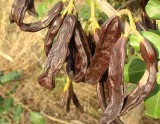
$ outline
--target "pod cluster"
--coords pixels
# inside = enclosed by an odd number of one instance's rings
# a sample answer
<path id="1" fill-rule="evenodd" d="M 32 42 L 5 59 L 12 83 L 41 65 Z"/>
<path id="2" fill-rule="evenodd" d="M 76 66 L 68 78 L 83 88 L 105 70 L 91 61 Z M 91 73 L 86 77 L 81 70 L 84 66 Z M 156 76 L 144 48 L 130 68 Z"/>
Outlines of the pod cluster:
<path id="1" fill-rule="evenodd" d="M 34 0 L 15 0 L 14 5 L 13 3 L 10 19 L 11 23 L 15 22 L 23 31 L 35 32 L 43 29 L 47 27 L 48 31 L 45 37 L 44 49 L 46 56 L 46 60 L 45 69 L 43 73 L 39 76 L 38 80 L 39 84 L 48 89 L 52 90 L 55 86 L 55 76 L 66 62 L 66 72 L 69 78 L 67 82 L 73 81 L 76 83 L 81 82 L 85 82 L 96 86 L 98 99 L 99 99 L 99 104 L 103 111 L 103 115 L 99 123 L 102 124 L 117 124 L 124 123 L 118 118 L 125 114 L 143 101 L 145 97 L 149 95 L 155 84 L 156 80 L 156 58 L 157 58 L 155 50 L 149 42 L 145 38 L 139 43 L 140 47 L 140 52 L 142 57 L 145 62 L 146 66 L 146 70 L 142 78 L 134 89 L 130 93 L 125 96 L 124 93 L 124 83 L 123 78 L 124 66 L 126 58 L 126 48 L 128 39 L 126 35 L 122 35 L 121 27 L 121 23 L 119 17 L 115 16 L 110 18 L 105 22 L 101 26 L 101 28 L 96 30 L 94 34 L 87 36 L 82 27 L 80 23 L 75 15 L 71 13 L 67 13 L 63 16 L 61 13 L 63 9 L 67 4 L 67 2 L 58 2 L 49 12 L 47 17 L 41 21 L 36 22 L 32 23 L 24 23 L 23 20 L 26 12 L 33 16 L 37 16 L 34 5 Z M 64 106 L 66 105 L 66 110 L 69 111 L 70 109 L 70 103 L 72 99 L 74 104 L 80 111 L 84 111 L 73 89 L 72 83 L 70 82 L 61 105 Z M 146 29 L 141 22 L 137 22 L 137 29 L 142 30 Z M 55 44 L 53 42 L 56 37 Z"/>

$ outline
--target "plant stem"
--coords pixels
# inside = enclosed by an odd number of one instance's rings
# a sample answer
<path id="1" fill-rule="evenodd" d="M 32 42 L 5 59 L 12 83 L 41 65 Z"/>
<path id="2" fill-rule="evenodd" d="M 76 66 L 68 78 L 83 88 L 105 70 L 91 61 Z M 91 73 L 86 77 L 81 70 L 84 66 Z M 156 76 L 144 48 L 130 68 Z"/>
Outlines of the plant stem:
<path id="1" fill-rule="evenodd" d="M 67 75 L 67 79 L 66 84 L 63 91 L 65 92 L 69 87 L 72 82 Z"/>
<path id="2" fill-rule="evenodd" d="M 101 10 L 109 17 L 111 17 L 115 15 L 116 15 L 116 10 L 105 0 L 95 0 L 98 4 L 99 5 Z"/>
<path id="3" fill-rule="evenodd" d="M 95 5 L 94 0 L 91 0 L 91 19 L 94 18 L 95 18 Z"/>

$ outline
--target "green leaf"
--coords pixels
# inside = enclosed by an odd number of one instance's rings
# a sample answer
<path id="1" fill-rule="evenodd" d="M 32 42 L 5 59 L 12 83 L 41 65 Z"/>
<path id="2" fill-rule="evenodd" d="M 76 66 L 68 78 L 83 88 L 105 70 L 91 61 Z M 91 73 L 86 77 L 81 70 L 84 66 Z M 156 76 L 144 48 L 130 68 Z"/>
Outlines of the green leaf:
<path id="1" fill-rule="evenodd" d="M 37 112 L 32 112 L 34 111 L 30 112 L 30 120 L 32 124 L 46 124 L 45 120 L 41 114 Z"/>
<path id="2" fill-rule="evenodd" d="M 160 70 L 157 74 L 157 83 L 160 84 Z"/>
<path id="3" fill-rule="evenodd" d="M 5 84 L 11 81 L 17 80 L 20 79 L 21 75 L 22 75 L 22 71 L 13 71 L 3 76 L 0 81 L 2 84 Z"/>
<path id="4" fill-rule="evenodd" d="M 21 104 L 18 104 L 14 107 L 13 112 L 13 118 L 14 122 L 17 122 L 18 123 L 20 119 L 22 111 L 23 111 L 23 108 Z"/>
<path id="5" fill-rule="evenodd" d="M 5 110 L 3 106 L 2 105 L 1 103 L 0 110 L 0 116 L 4 114 L 5 112 Z"/>
<path id="6" fill-rule="evenodd" d="M 81 19 L 85 21 L 86 21 L 90 18 L 91 14 L 90 7 L 91 6 L 85 5 L 81 7 L 79 11 L 79 14 L 78 14 Z"/>
<path id="7" fill-rule="evenodd" d="M 150 31 L 158 35 L 160 35 L 160 31 L 158 30 L 154 30 L 150 29 L 147 31 Z"/>
<path id="8" fill-rule="evenodd" d="M 14 86 L 10 91 L 11 94 L 15 92 L 17 90 L 18 86 L 18 84 Z"/>
<path id="9" fill-rule="evenodd" d="M 42 17 L 45 13 L 47 10 L 47 6 L 46 2 L 43 2 L 39 3 L 37 7 L 37 11 L 40 17 Z"/>
<path id="10" fill-rule="evenodd" d="M 140 49 L 139 44 L 139 40 L 136 34 L 133 34 L 129 35 L 129 42 L 132 47 L 137 51 L 141 50 Z"/>
<path id="11" fill-rule="evenodd" d="M 160 58 L 160 53 L 159 55 L 160 51 L 160 34 L 159 36 L 160 32 L 159 31 L 155 31 L 151 30 L 153 31 L 143 31 L 141 32 L 142 36 L 149 40 L 152 45 L 153 45 L 156 50 L 158 58 L 159 60 Z M 139 51 L 139 42 L 140 42 L 137 36 L 138 35 L 133 34 L 129 36 L 130 44 L 135 50 Z"/>
<path id="12" fill-rule="evenodd" d="M 4 105 L 5 113 L 8 113 L 12 107 L 13 103 L 13 99 L 14 98 L 10 97 L 6 99 L 5 98 Z"/>
<path id="13" fill-rule="evenodd" d="M 133 56 L 133 58 L 132 56 L 127 64 L 125 64 L 124 69 L 124 81 L 127 82 L 134 83 L 138 83 L 139 81 L 142 77 L 144 73 L 145 69 L 145 64 L 142 60 L 135 56 Z"/>
<path id="14" fill-rule="evenodd" d="M 153 19 L 160 19 L 160 12 L 159 14 L 160 10 L 160 1 L 158 0 L 149 0 L 149 2 L 147 4 L 145 10 L 146 8 L 146 12 L 149 17 Z"/>
<path id="15" fill-rule="evenodd" d="M 156 20 L 156 23 L 159 30 L 160 30 L 160 20 Z"/>
<path id="16" fill-rule="evenodd" d="M 146 110 L 145 109 L 145 114 L 152 117 L 153 118 L 160 118 L 160 84 L 156 84 L 155 88 L 153 89 L 149 96 L 145 99 L 145 104 L 144 102 L 145 106 Z"/>
<path id="17" fill-rule="evenodd" d="M 160 60 L 160 53 L 159 55 L 160 51 L 160 36 L 150 31 L 143 31 L 142 34 L 145 38 L 149 40 L 156 49 L 157 55 Z"/>
<path id="18" fill-rule="evenodd" d="M 10 124 L 9 121 L 3 118 L 0 118 L 0 124 Z"/>

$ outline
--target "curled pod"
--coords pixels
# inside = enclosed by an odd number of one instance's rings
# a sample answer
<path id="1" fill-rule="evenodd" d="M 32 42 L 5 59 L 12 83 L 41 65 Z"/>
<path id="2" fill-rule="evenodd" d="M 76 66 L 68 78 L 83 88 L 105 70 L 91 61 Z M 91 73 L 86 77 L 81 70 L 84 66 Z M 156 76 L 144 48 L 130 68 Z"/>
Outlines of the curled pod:
<path id="1" fill-rule="evenodd" d="M 99 102 L 99 104 L 103 112 L 104 112 L 107 106 L 108 103 L 109 105 L 110 101 L 108 90 L 109 91 L 107 84 L 105 83 L 107 82 L 98 82 L 97 85 L 97 89 L 96 87 L 97 91 L 97 94 Z M 123 124 L 123 123 L 118 117 L 112 122 L 110 123 L 112 124 Z"/>
<path id="2" fill-rule="evenodd" d="M 73 89 L 73 85 L 71 80 L 68 80 L 68 77 L 67 79 L 69 82 L 68 81 L 69 85 L 66 91 L 65 92 L 64 96 L 60 104 L 61 108 L 62 107 L 66 106 L 66 111 L 69 112 L 70 110 L 71 99 L 72 101 L 73 99 L 73 103 L 80 112 L 83 112 L 83 109 L 75 93 Z"/>
<path id="3" fill-rule="evenodd" d="M 44 50 L 46 54 L 47 57 L 52 46 L 53 41 L 57 34 L 62 24 L 63 20 L 64 16 L 63 18 L 60 14 L 55 20 L 53 20 L 49 27 L 48 31 L 45 37 Z"/>
<path id="4" fill-rule="evenodd" d="M 123 106 L 124 97 L 124 93 L 123 78 L 124 66 L 126 55 L 126 46 L 128 39 L 124 34 L 123 36 L 121 36 L 113 46 L 110 52 L 108 76 L 107 82 L 108 90 L 110 101 L 107 106 L 107 107 L 104 112 L 103 116 L 100 120 L 100 124 L 109 124 L 115 120 L 119 115 Z"/>
<path id="5" fill-rule="evenodd" d="M 151 92 L 155 85 L 156 81 L 156 75 L 157 71 L 156 66 L 156 60 L 157 56 L 155 50 L 149 42 L 145 39 L 144 40 L 140 42 L 140 51 L 143 58 L 146 64 L 146 70 L 142 78 L 139 82 L 137 86 L 134 88 L 132 92 L 125 97 L 124 102 L 125 100 L 123 108 L 121 112 L 121 115 L 123 115 L 125 114 L 133 108 L 135 107 L 143 101 L 145 97 L 149 95 L 150 91 Z"/>
<path id="6" fill-rule="evenodd" d="M 62 100 L 60 106 L 61 104 L 61 108 L 62 107 L 66 106 L 66 111 L 69 112 L 70 110 L 70 106 L 73 94 L 73 86 L 71 82 L 69 85 L 69 86 L 65 92 L 64 97 Z"/>
<path id="7" fill-rule="evenodd" d="M 70 53 L 68 58 L 67 61 L 66 69 L 68 77 L 73 81 L 76 82 L 82 81 L 83 80 L 89 63 L 91 54 L 90 53 L 89 48 L 86 37 L 83 30 L 82 29 L 81 24 L 80 26 L 80 22 L 78 22 L 75 28 L 75 30 L 71 41 L 69 45 L 69 49 Z"/>
<path id="8" fill-rule="evenodd" d="M 140 20 L 139 20 L 135 22 L 137 30 L 140 31 L 147 31 L 148 29 L 144 26 Z"/>
<path id="9" fill-rule="evenodd" d="M 157 29 L 156 26 L 156 22 L 149 17 L 146 12 L 145 7 L 147 4 L 147 2 L 150 0 L 141 0 L 140 5 L 141 10 L 142 24 L 146 26 L 147 28 L 155 30 Z"/>
<path id="10" fill-rule="evenodd" d="M 99 34 L 99 41 L 96 43 L 96 47 L 95 52 L 91 60 L 91 63 L 88 68 L 85 77 L 85 82 L 87 82 L 93 84 L 97 82 L 99 82 L 102 77 L 104 73 L 108 68 L 109 62 L 109 58 L 110 50 L 115 42 L 116 42 L 119 37 L 120 37 L 121 33 L 121 28 L 119 20 L 120 19 L 116 16 L 110 19 L 103 25 L 101 30 Z"/>
<path id="11" fill-rule="evenodd" d="M 39 84 L 47 88 L 48 89 L 53 89 L 55 86 L 54 82 L 54 78 L 55 76 L 62 67 L 65 61 L 67 55 L 68 49 L 68 45 L 72 37 L 76 23 L 76 17 L 73 15 L 67 15 L 64 20 L 59 32 L 57 39 L 57 40 L 51 49 L 47 57 L 46 63 L 45 70 L 39 77 L 38 80 Z"/>
<path id="12" fill-rule="evenodd" d="M 23 23 L 24 18 L 26 11 L 30 10 L 28 11 L 33 14 L 34 13 L 35 13 L 33 9 L 34 7 L 33 0 L 15 0 L 14 4 L 13 4 L 10 16 L 11 16 L 10 19 L 11 22 L 16 22 L 16 24 L 22 29 L 20 30 L 31 32 L 35 32 L 41 30 L 46 27 L 57 17 L 58 17 L 61 12 L 63 8 L 63 2 L 61 1 L 56 4 L 49 12 L 47 17 L 41 21 L 39 21 L 32 23 Z"/>
<path id="13" fill-rule="evenodd" d="M 99 104 L 103 112 L 104 112 L 107 106 L 110 102 L 111 101 L 110 98 L 109 94 L 108 90 L 109 92 L 108 86 L 106 82 L 106 81 L 108 77 L 107 78 L 108 73 L 106 72 L 103 76 L 100 82 L 98 82 L 96 87 L 97 91 L 98 101 L 99 99 Z M 119 118 L 118 116 L 113 122 L 110 123 L 113 124 L 123 124 L 123 123 Z"/>
<path id="14" fill-rule="evenodd" d="M 27 11 L 31 16 L 38 17 L 38 14 L 35 9 L 34 0 L 30 0 L 29 2 Z"/>

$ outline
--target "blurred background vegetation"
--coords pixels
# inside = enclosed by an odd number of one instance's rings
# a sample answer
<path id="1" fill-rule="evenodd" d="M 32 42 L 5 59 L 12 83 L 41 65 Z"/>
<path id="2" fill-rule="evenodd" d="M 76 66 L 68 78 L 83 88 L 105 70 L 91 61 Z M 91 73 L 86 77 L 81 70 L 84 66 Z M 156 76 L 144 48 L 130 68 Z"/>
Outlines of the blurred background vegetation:
<path id="1" fill-rule="evenodd" d="M 49 91 L 40 86 L 37 82 L 38 75 L 42 72 L 44 64 L 45 59 L 45 55 L 43 49 L 43 45 L 44 39 L 47 29 L 34 33 L 24 32 L 20 30 L 16 24 L 9 24 L 9 16 L 12 5 L 15 0 L 0 0 L 0 50 L 1 54 L 0 59 L 0 124 L 31 124 L 29 123 L 38 124 L 98 124 L 98 120 L 100 119 L 102 113 L 98 103 L 97 97 L 96 90 L 95 86 L 88 85 L 83 83 L 74 85 L 74 89 L 78 96 L 80 101 L 84 108 L 84 114 L 77 111 L 73 104 L 71 104 L 71 110 L 68 114 L 65 110 L 66 109 L 60 108 L 60 102 L 63 95 L 63 88 L 65 84 L 65 77 L 66 77 L 64 69 L 60 71 L 56 79 L 56 87 L 53 91 Z M 159 124 L 160 121 L 152 119 L 148 117 L 144 116 L 144 108 L 142 104 L 122 118 L 126 124 Z M 39 18 L 35 18 L 30 16 L 26 14 L 25 22 L 33 22 L 41 19 L 46 16 L 48 11 L 59 0 L 35 0 L 36 9 L 39 14 Z M 76 5 L 79 17 L 79 18 L 83 24 L 89 19 L 90 15 L 90 8 L 89 4 L 90 0 L 76 0 Z M 108 0 L 116 9 L 126 2 L 125 0 Z M 102 19 L 104 22 L 107 18 L 107 16 L 97 8 L 96 11 L 96 15 L 97 19 Z"/>

